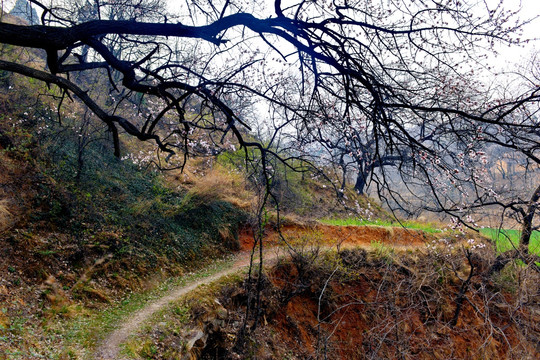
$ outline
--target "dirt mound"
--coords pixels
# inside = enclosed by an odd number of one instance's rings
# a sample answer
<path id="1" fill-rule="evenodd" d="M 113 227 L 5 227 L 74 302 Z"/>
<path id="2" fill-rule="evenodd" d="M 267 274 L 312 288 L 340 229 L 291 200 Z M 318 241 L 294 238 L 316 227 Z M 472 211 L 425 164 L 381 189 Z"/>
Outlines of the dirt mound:
<path id="1" fill-rule="evenodd" d="M 326 245 L 344 244 L 358 246 L 365 246 L 370 245 L 374 242 L 378 242 L 395 246 L 417 246 L 426 244 L 432 237 L 422 231 L 396 227 L 391 228 L 376 226 L 337 226 L 321 224 L 311 225 L 289 224 L 281 227 L 281 234 L 286 241 L 294 243 L 298 239 L 304 240 L 314 239 L 318 239 Z M 253 230 L 247 227 L 242 229 L 239 234 L 239 240 L 241 249 L 246 250 L 252 249 L 254 242 Z M 276 229 L 270 225 L 265 228 L 264 238 L 265 244 L 278 245 L 282 242 Z"/>

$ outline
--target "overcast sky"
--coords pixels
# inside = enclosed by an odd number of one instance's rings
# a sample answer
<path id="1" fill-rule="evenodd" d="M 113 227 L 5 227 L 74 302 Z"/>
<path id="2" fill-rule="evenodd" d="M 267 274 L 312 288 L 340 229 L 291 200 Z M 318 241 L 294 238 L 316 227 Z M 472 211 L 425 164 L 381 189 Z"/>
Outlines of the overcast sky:
<path id="1" fill-rule="evenodd" d="M 524 27 L 524 38 L 532 39 L 528 44 L 523 44 L 523 48 L 519 49 L 514 48 L 510 51 L 505 48 L 500 48 L 500 59 L 502 63 L 502 66 L 508 65 L 508 62 L 518 64 L 528 60 L 532 52 L 540 49 L 540 18 L 537 18 L 529 24 Z M 503 2 L 505 7 L 509 9 L 514 9 L 520 6 L 520 2 L 522 8 L 521 15 L 522 19 L 525 19 L 540 16 L 540 0 L 504 0 Z"/>
<path id="2" fill-rule="evenodd" d="M 514 67 L 512 64 L 522 64 L 531 58 L 531 53 L 540 50 L 540 19 L 537 18 L 529 24 L 524 27 L 524 38 L 532 39 L 528 44 L 524 44 L 519 48 L 514 47 L 511 49 L 504 47 L 499 47 L 499 56 L 491 60 L 494 66 L 503 69 L 510 69 Z M 504 7 L 510 10 L 516 9 L 520 6 L 522 7 L 521 18 L 524 19 L 540 16 L 540 0 L 503 0 Z M 4 9 L 10 10 L 14 5 L 16 0 L 0 0 Z M 171 8 L 177 7 L 172 4 L 178 4 L 179 0 L 164 0 L 169 2 Z M 497 4 L 500 0 L 483 0 L 490 4 Z M 52 0 L 46 0 L 42 3 L 47 4 Z M 269 4 L 272 3 L 272 0 L 267 0 Z"/>

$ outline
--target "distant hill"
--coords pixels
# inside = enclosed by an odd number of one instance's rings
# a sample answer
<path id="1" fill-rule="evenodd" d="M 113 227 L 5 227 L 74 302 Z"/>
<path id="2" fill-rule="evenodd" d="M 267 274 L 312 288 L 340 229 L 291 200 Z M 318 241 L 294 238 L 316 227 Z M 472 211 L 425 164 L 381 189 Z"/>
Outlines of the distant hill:
<path id="1" fill-rule="evenodd" d="M 9 13 L 10 15 L 15 16 L 25 21 L 31 25 L 39 25 L 39 17 L 36 11 L 27 0 L 18 0 L 13 8 Z"/>

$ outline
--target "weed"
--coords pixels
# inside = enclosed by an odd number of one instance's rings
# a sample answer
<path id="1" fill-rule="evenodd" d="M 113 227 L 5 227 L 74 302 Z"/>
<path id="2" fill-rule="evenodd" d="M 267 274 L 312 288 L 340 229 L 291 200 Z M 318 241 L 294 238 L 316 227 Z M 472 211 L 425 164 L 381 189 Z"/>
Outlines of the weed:
<path id="1" fill-rule="evenodd" d="M 519 284 L 518 280 L 519 274 L 519 270 L 520 266 L 515 263 L 510 266 L 507 266 L 500 271 L 495 274 L 493 278 L 493 282 L 502 290 L 509 293 L 513 294 L 517 293 Z"/>
<path id="2" fill-rule="evenodd" d="M 185 323 L 189 320 L 190 316 L 190 311 L 189 307 L 180 305 L 177 305 L 173 307 L 173 312 L 180 323 Z"/>
<path id="3" fill-rule="evenodd" d="M 55 250 L 37 250 L 36 253 L 43 256 L 48 256 L 56 254 L 59 251 Z"/>
<path id="4" fill-rule="evenodd" d="M 154 357 L 157 353 L 157 348 L 153 342 L 149 340 L 144 343 L 140 352 L 140 354 L 143 358 L 148 359 L 153 359 Z"/>
<path id="5" fill-rule="evenodd" d="M 371 241 L 370 245 L 373 249 L 375 258 L 384 260 L 385 262 L 390 263 L 392 262 L 393 257 L 395 253 L 395 249 L 387 245 L 380 241 L 376 240 L 377 241 Z"/>

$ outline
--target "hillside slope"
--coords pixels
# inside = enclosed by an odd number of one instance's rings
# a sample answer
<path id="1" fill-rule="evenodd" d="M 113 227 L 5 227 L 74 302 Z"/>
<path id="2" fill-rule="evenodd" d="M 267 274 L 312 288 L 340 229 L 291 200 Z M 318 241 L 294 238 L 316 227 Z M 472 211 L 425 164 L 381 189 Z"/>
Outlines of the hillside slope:
<path id="1" fill-rule="evenodd" d="M 255 284 L 242 277 L 234 277 L 215 285 L 200 289 L 180 299 L 156 317 L 150 326 L 127 345 L 131 358 L 161 358 L 168 359 L 190 357 L 205 359 L 312 359 L 317 358 L 338 359 L 536 359 L 540 354 L 540 314 L 538 285 L 540 279 L 536 273 L 522 274 L 527 280 L 527 291 L 517 293 L 507 276 L 489 277 L 486 272 L 492 259 L 488 251 L 474 249 L 469 262 L 466 253 L 425 250 L 402 250 L 383 247 L 370 250 L 358 249 L 344 249 L 339 252 L 306 252 L 282 260 L 265 273 L 257 326 L 253 317 L 256 312 Z M 242 333 L 247 303 L 251 303 L 251 315 L 247 322 L 248 333 Z"/>

